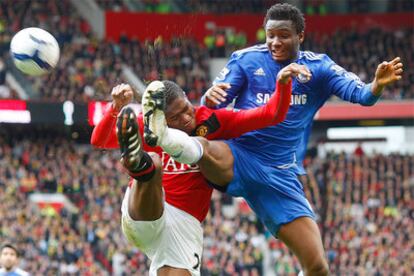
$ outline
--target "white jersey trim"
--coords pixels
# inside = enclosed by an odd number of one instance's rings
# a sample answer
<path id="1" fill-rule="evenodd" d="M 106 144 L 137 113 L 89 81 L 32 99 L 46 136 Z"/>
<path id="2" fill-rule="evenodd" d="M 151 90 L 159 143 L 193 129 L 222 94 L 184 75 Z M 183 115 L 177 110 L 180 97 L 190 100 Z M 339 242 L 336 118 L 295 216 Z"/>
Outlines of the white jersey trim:
<path id="1" fill-rule="evenodd" d="M 300 58 L 305 58 L 309 60 L 322 60 L 323 58 L 323 54 L 317 54 L 313 52 L 309 51 L 301 51 L 300 54 Z"/>
<path id="2" fill-rule="evenodd" d="M 238 56 L 242 55 L 249 52 L 265 52 L 269 50 L 266 44 L 259 44 L 261 45 L 256 45 L 240 50 L 234 52 L 235 55 Z"/>
<path id="3" fill-rule="evenodd" d="M 200 169 L 192 169 L 194 170 L 179 171 L 175 172 L 167 171 L 163 171 L 164 174 L 185 174 L 189 173 L 200 172 Z"/>

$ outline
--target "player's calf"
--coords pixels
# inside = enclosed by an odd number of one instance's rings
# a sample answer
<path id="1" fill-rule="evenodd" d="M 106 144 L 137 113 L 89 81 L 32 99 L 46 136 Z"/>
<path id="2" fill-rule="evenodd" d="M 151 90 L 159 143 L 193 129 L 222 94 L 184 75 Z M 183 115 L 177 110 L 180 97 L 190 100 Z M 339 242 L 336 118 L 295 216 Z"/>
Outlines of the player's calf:
<path id="1" fill-rule="evenodd" d="M 133 110 L 129 107 L 124 107 L 118 116 L 117 121 L 117 125 L 116 127 L 118 140 L 121 152 L 121 162 L 127 170 L 129 175 L 139 181 L 147 181 L 152 178 L 155 172 L 155 168 L 151 157 L 143 149 L 143 147 L 136 116 Z"/>

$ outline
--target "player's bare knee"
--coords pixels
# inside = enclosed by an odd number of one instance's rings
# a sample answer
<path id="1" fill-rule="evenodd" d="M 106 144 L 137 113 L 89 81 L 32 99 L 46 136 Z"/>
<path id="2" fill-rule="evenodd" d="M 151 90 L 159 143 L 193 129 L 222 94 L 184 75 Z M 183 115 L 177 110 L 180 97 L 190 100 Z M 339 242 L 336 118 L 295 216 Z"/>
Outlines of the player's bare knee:
<path id="1" fill-rule="evenodd" d="M 205 163 L 210 164 L 210 162 L 215 162 L 217 159 L 217 150 L 214 146 L 213 141 L 210 141 L 203 137 L 196 137 L 196 138 L 203 148 L 203 155 L 201 160 L 200 161 Z"/>
<path id="2" fill-rule="evenodd" d="M 314 276 L 320 276 L 329 275 L 329 269 L 328 264 L 324 258 L 313 263 L 307 268 L 305 268 L 305 275 Z"/>
<path id="3" fill-rule="evenodd" d="M 205 155 L 208 151 L 209 145 L 209 140 L 207 140 L 207 139 L 203 137 L 197 137 L 199 136 L 195 137 L 200 144 L 202 145 L 204 153 Z"/>

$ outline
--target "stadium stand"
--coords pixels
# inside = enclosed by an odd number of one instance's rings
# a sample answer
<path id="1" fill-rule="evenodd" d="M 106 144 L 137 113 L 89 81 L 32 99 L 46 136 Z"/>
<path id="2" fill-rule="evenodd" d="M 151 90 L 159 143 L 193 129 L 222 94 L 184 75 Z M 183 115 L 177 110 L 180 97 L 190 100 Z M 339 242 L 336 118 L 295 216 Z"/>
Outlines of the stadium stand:
<path id="1" fill-rule="evenodd" d="M 1 3 L 4 12 L 6 29 L 2 36 L 5 47 L 1 47 L 3 57 L 8 51 L 8 44 L 13 32 L 27 26 L 39 26 L 51 31 L 57 38 L 61 47 L 62 56 L 58 67 L 52 74 L 39 78 L 31 78 L 32 86 L 40 95 L 40 99 L 55 101 L 71 100 L 77 102 L 87 102 L 91 100 L 110 100 L 110 89 L 116 84 L 125 80 L 121 77 L 122 65 L 129 65 L 137 75 L 146 82 L 161 78 L 175 81 L 188 92 L 189 99 L 196 104 L 210 82 L 208 66 L 209 55 L 223 57 L 230 55 L 232 51 L 242 48 L 248 43 L 242 32 L 235 33 L 227 30 L 218 31 L 205 46 L 200 45 L 190 38 L 177 38 L 165 42 L 161 37 L 153 41 L 142 41 L 121 36 L 120 41 L 99 41 L 92 34 L 89 26 L 77 13 L 68 1 L 25 1 L 15 5 L 13 1 L 8 0 Z M 338 30 L 332 37 L 309 33 L 302 48 L 320 52 L 326 52 L 343 67 L 358 74 L 362 80 L 369 82 L 378 61 L 387 59 L 391 56 L 401 56 L 407 68 L 404 80 L 384 92 L 382 99 L 414 99 L 414 69 L 411 65 L 414 61 L 414 55 L 410 49 L 414 34 L 412 29 L 408 28 L 394 32 L 389 30 L 375 29 L 363 33 Z M 3 98 L 15 98 L 17 93 L 2 93 Z M 119 5 L 116 2 L 104 1 L 99 4 Z M 224 35 L 224 44 L 219 45 L 218 40 Z M 12 20 L 17 17 L 23 19 L 19 21 Z M 52 16 L 45 14 L 52 10 Z"/>
<path id="2" fill-rule="evenodd" d="M 120 205 L 128 178 L 121 171 L 117 151 L 104 152 L 93 150 L 89 145 L 79 144 L 50 129 L 37 128 L 29 132 L 23 127 L 3 128 L 0 143 L 0 202 L 1 208 L 0 237 L 17 243 L 24 252 L 24 269 L 41 273 L 82 273 L 90 275 L 117 271 L 115 275 L 131 275 L 132 271 L 141 275 L 148 269 L 148 261 L 143 254 L 127 244 L 119 229 Z M 307 159 L 308 176 L 304 181 L 308 197 L 318 215 L 332 274 L 354 273 L 375 275 L 377 273 L 409 275 L 413 268 L 410 253 L 414 244 L 414 220 L 413 194 L 414 156 L 397 154 L 367 156 L 360 152 L 351 155 L 330 153 L 326 158 Z M 269 267 L 279 275 L 288 275 L 299 272 L 299 263 L 280 242 L 271 237 L 263 228 L 243 202 L 238 204 L 232 215 L 227 214 L 229 198 L 220 193 L 215 193 L 211 205 L 211 211 L 204 224 L 205 247 L 203 261 L 203 275 L 262 275 Z M 39 209 L 28 200 L 30 194 L 40 191 L 64 193 L 82 212 L 77 214 L 68 212 L 65 208 L 58 211 L 48 208 Z"/>
<path id="3" fill-rule="evenodd" d="M 71 100 L 77 102 L 87 102 L 91 100 L 109 100 L 111 87 L 125 80 L 121 77 L 122 64 L 128 64 L 140 78 L 146 82 L 161 78 L 175 81 L 188 92 L 189 99 L 197 103 L 210 82 L 208 74 L 208 54 L 206 50 L 189 38 L 174 39 L 168 42 L 163 42 L 161 38 L 155 41 L 139 41 L 135 39 L 130 40 L 122 36 L 119 42 L 99 41 L 91 34 L 88 24 L 82 20 L 67 0 L 58 2 L 49 0 L 47 1 L 33 1 L 21 2 L 16 6 L 13 1 L 2 2 L 1 5 L 5 12 L 8 40 L 5 44 L 9 45 L 11 34 L 23 27 L 34 26 L 42 27 L 54 34 L 61 45 L 61 57 L 58 67 L 50 74 L 41 78 L 30 78 L 34 89 L 39 91 L 40 99 L 59 101 Z M 20 23 L 12 19 L 17 17 L 24 18 Z M 45 13 L 49 10 L 53 11 L 52 17 Z M 8 51 L 7 45 L 4 50 Z"/>
<path id="4" fill-rule="evenodd" d="M 69 130 L 56 127 L 9 125 L 0 123 L 0 240 L 14 242 L 23 253 L 21 267 L 35 275 L 147 275 L 150 261 L 138 250 L 127 243 L 120 230 L 120 206 L 128 178 L 121 170 L 118 151 L 98 151 L 91 148 L 86 139 L 80 142 L 67 136 Z M 306 159 L 307 176 L 303 180 L 306 193 L 317 214 L 332 275 L 414 275 L 413 259 L 414 237 L 414 155 L 386 154 L 365 155 L 360 149 L 352 154 L 331 153 L 325 158 L 314 156 Z M 175 38 L 168 42 L 160 38 L 144 41 L 122 35 L 119 41 L 100 41 L 92 34 L 90 26 L 79 16 L 68 0 L 19 1 L 1 0 L 0 8 L 0 98 L 19 98 L 18 93 L 6 84 L 7 65 L 3 65 L 8 57 L 10 39 L 15 32 L 24 27 L 37 26 L 47 29 L 55 35 L 62 48 L 59 66 L 52 74 L 39 78 L 27 78 L 41 96 L 35 100 L 58 101 L 71 100 L 82 104 L 92 100 L 110 100 L 111 86 L 125 80 L 121 76 L 122 66 L 127 65 L 145 82 L 160 79 L 174 80 L 187 92 L 191 101 L 198 103 L 200 97 L 210 84 L 208 69 L 209 57 L 223 56 L 222 48 L 201 46 L 192 38 Z M 271 237 L 243 201 L 234 200 L 215 191 L 211 205 L 210 213 L 204 223 L 204 249 L 202 275 L 296 275 L 300 269 L 298 261 L 281 242 Z M 303 48 L 318 52 L 326 52 L 343 67 L 356 73 L 365 81 L 369 82 L 378 62 L 393 56 L 401 56 L 405 65 L 404 80 L 384 91 L 383 100 L 414 99 L 414 53 L 411 45 L 414 40 L 414 32 L 412 27 L 398 30 L 374 29 L 364 32 L 338 30 L 332 36 L 308 33 Z M 271 0 L 230 1 L 174 0 L 175 7 L 185 3 L 185 12 L 211 13 L 262 12 Z M 77 213 L 50 206 L 39 206 L 30 201 L 29 196 L 39 192 L 65 194 L 81 212 Z M 120 11 L 128 10 L 125 0 L 109 1 L 99 0 L 98 4 L 105 10 Z M 394 12 L 414 10 L 413 1 L 389 1 L 388 10 Z M 161 1 L 143 1 L 138 6 L 149 12 L 166 12 Z M 223 53 L 227 56 L 234 50 L 248 45 L 244 37 L 237 41 L 229 37 Z M 312 8 L 306 9 L 308 14 L 324 13 L 321 8 L 326 1 L 306 1 Z M 356 7 L 351 11 L 362 13 L 368 8 L 359 2 L 348 0 Z"/>
<path id="5" fill-rule="evenodd" d="M 381 7 L 381 10 L 376 12 L 399 12 L 414 11 L 414 4 L 411 0 L 377 1 L 367 1 L 349 0 L 341 1 L 340 6 L 336 1 L 322 0 L 305 0 L 303 1 L 297 1 L 297 4 L 301 6 L 302 10 L 309 15 L 319 14 L 324 15 L 328 13 L 365 13 L 372 12 L 372 6 L 377 6 Z M 281 0 L 273 1 L 275 0 L 201 0 L 175 0 L 179 7 L 183 7 L 181 11 L 184 12 L 211 13 L 219 14 L 230 13 L 261 13 L 273 4 L 285 2 Z"/>
<path id="6" fill-rule="evenodd" d="M 128 10 L 128 7 L 123 0 L 99 0 L 95 2 L 103 9 L 106 10 L 119 11 L 123 11 Z"/>
<path id="7" fill-rule="evenodd" d="M 408 275 L 413 272 L 411 251 L 413 247 L 413 237 L 414 229 L 413 218 L 414 214 L 413 203 L 414 156 L 397 154 L 366 156 L 357 152 L 351 155 L 330 153 L 324 160 L 316 158 L 309 162 L 306 187 L 311 187 L 308 191 L 308 198 L 312 198 L 316 209 L 321 217 L 322 232 L 331 270 L 336 274 L 369 275 L 389 274 Z"/>

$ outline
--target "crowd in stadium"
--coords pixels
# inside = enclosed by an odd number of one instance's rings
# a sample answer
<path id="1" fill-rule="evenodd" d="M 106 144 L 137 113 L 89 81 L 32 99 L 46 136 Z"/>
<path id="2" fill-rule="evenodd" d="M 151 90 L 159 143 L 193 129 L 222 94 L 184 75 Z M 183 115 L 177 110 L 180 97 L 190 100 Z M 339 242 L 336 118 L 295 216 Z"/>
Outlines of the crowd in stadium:
<path id="1" fill-rule="evenodd" d="M 179 12 L 206 13 L 214 13 L 218 14 L 229 13 L 261 13 L 266 9 L 273 4 L 283 2 L 280 0 L 194 0 L 143 0 L 136 2 L 132 9 L 136 11 L 153 12 L 166 13 L 174 11 Z M 304 0 L 301 7 L 305 13 L 310 15 L 317 14 L 325 15 L 330 12 L 338 12 L 331 7 L 334 2 L 327 0 Z M 347 12 L 358 13 L 363 13 L 370 12 L 370 5 L 378 5 L 378 3 L 366 1 L 352 0 L 346 0 L 341 3 L 343 7 Z M 396 12 L 403 11 L 414 10 L 414 5 L 412 1 L 406 0 L 394 0 L 387 3 L 380 3 L 378 6 L 385 5 L 384 11 Z M 102 9 L 115 11 L 128 10 L 128 8 L 124 1 L 120 0 L 113 1 L 105 0 L 96 0 Z"/>
<path id="2" fill-rule="evenodd" d="M 151 41 L 140 41 L 122 36 L 119 41 L 100 41 L 92 35 L 89 25 L 80 17 L 68 1 L 54 1 L 36 2 L 29 8 L 28 2 L 24 1 L 17 4 L 9 0 L 1 3 L 5 19 L 3 23 L 1 57 L 6 60 L 8 53 L 8 45 L 13 33 L 25 26 L 38 26 L 46 29 L 55 35 L 61 47 L 61 58 L 58 66 L 53 73 L 42 78 L 31 78 L 33 89 L 39 92 L 38 98 L 57 101 L 71 100 L 79 102 L 86 102 L 90 100 L 109 100 L 111 87 L 123 81 L 122 72 L 123 65 L 127 65 L 145 82 L 160 79 L 174 80 L 187 92 L 191 101 L 198 103 L 201 96 L 209 87 L 210 81 L 208 66 L 209 55 L 225 57 L 230 55 L 232 51 L 249 45 L 243 33 L 235 33 L 228 30 L 220 30 L 205 39 L 205 45 L 200 45 L 190 38 L 182 38 L 164 42 L 162 38 Z M 380 29 L 373 29 L 363 33 L 347 30 L 339 30 L 333 35 L 318 36 L 309 32 L 301 49 L 317 52 L 326 53 L 342 67 L 357 74 L 363 81 L 370 82 L 378 62 L 396 56 L 400 56 L 407 68 L 403 81 L 385 90 L 381 99 L 414 99 L 414 58 L 411 48 L 414 32 L 408 28 L 396 32 Z M 5 98 L 15 98 L 19 96 L 5 87 L 0 97 Z M 4 83 L 4 79 L 0 77 L 0 82 Z M 14 19 L 21 18 L 20 22 Z M 258 42 L 264 39 L 259 37 Z"/>
<path id="3" fill-rule="evenodd" d="M 81 272 L 91 276 L 103 271 L 114 271 L 115 275 L 130 275 L 131 271 L 145 272 L 148 268 L 148 259 L 125 241 L 120 230 L 120 206 L 128 180 L 118 161 L 118 151 L 101 151 L 92 149 L 89 145 L 77 144 L 62 136 L 56 136 L 49 130 L 46 135 L 37 130 L 24 138 L 2 131 L 0 146 L 0 217 L 0 236 L 16 244 L 24 254 L 22 266 L 27 270 L 41 273 L 66 272 Z M 319 218 L 331 271 L 339 274 L 351 272 L 362 274 L 391 273 L 397 270 L 399 275 L 408 275 L 412 268 L 413 261 L 410 253 L 414 245 L 414 209 L 412 205 L 414 193 L 414 156 L 396 154 L 385 156 L 378 154 L 366 156 L 359 152 L 355 154 L 331 154 L 323 159 L 316 158 L 307 160 L 308 177 L 304 181 L 307 193 Z M 297 273 L 300 267 L 298 262 L 280 242 L 270 237 L 243 202 L 235 203 L 232 212 L 228 211 L 232 200 L 217 191 L 213 197 L 210 213 L 204 223 L 203 275 L 261 275 L 267 267 L 281 275 Z M 82 212 L 77 214 L 64 209 L 57 211 L 52 208 L 40 209 L 28 199 L 30 194 L 37 191 L 65 193 Z"/>
<path id="4" fill-rule="evenodd" d="M 37 3 L 35 8 L 26 4 L 27 2 L 21 2 L 15 6 L 13 1 L 1 2 L 4 8 L 7 28 L 3 34 L 5 46 L 2 53 L 3 58 L 6 58 L 10 41 L 13 33 L 24 27 L 31 26 L 38 26 L 48 30 L 55 35 L 61 47 L 61 57 L 58 66 L 52 74 L 39 78 L 31 78 L 35 90 L 39 91 L 40 98 L 57 101 L 71 100 L 79 102 L 86 102 L 90 100 L 99 100 L 110 99 L 110 90 L 116 84 L 123 81 L 121 72 L 123 64 L 129 65 L 144 81 L 150 81 L 161 78 L 173 80 L 183 87 L 192 101 L 197 102 L 210 83 L 208 75 L 208 52 L 190 38 L 168 41 L 140 41 L 122 36 L 118 42 L 102 42 L 93 37 L 87 23 L 79 17 L 70 2 L 66 1 L 47 1 Z M 21 22 L 16 21 L 15 18 L 22 18 Z M 70 18 L 66 15 L 70 13 Z"/>
<path id="5" fill-rule="evenodd" d="M 23 127 L 12 130 L 8 127 L 0 130 L 0 239 L 16 245 L 22 254 L 21 268 L 42 275 L 72 274 L 91 275 L 104 275 L 111 271 L 114 275 L 145 275 L 149 268 L 149 259 L 125 240 L 120 229 L 120 206 L 128 180 L 120 165 L 118 151 L 99 151 L 88 145 L 75 143 L 61 134 L 55 134 L 51 129 L 26 132 Z M 94 100 L 110 100 L 110 88 L 122 81 L 122 67 L 127 64 L 145 83 L 159 78 L 174 80 L 187 92 L 190 100 L 197 103 L 211 83 L 208 67 L 209 56 L 229 56 L 232 51 L 250 45 L 240 33 L 233 34 L 221 29 L 213 35 L 225 35 L 223 49 L 217 49 L 217 44 L 199 45 L 189 37 L 165 41 L 161 38 L 151 41 L 141 41 L 123 36 L 117 41 L 100 41 L 92 34 L 90 26 L 79 16 L 68 0 L 23 1 L 3 0 L 0 5 L 0 98 L 19 98 L 18 93 L 6 85 L 7 63 L 10 39 L 15 32 L 24 27 L 37 26 L 48 30 L 55 35 L 61 47 L 61 60 L 54 72 L 41 78 L 28 78 L 40 100 L 56 101 L 71 100 L 79 102 Z M 310 157 L 306 160 L 307 175 L 303 180 L 307 195 L 317 215 L 331 272 L 338 275 L 409 275 L 414 271 L 412 251 L 414 247 L 414 156 L 398 154 L 367 156 L 360 150 L 352 154 L 329 153 L 326 158 Z M 203 224 L 204 234 L 204 249 L 202 263 L 202 275 L 263 275 L 269 268 L 278 275 L 294 275 L 300 271 L 300 264 L 284 245 L 266 231 L 243 201 L 237 201 L 215 191 L 211 205 L 210 212 Z M 393 100 L 414 99 L 414 54 L 411 43 L 414 39 L 414 31 L 410 28 L 398 30 L 372 29 L 363 33 L 347 30 L 339 30 L 331 35 L 308 34 L 301 49 L 326 53 L 341 66 L 357 74 L 362 80 L 369 82 L 379 62 L 395 56 L 402 57 L 406 69 L 403 80 L 385 90 L 382 99 Z M 178 4 L 186 2 L 187 11 L 208 12 L 263 12 L 270 1 L 262 0 L 236 1 L 222 1 L 184 0 L 175 0 Z M 30 195 L 39 191 L 64 193 L 82 212 L 74 213 L 64 208 L 58 210 L 48 206 L 41 208 L 29 200 Z M 128 9 L 124 1 L 97 1 L 102 8 L 118 11 Z M 390 1 L 389 11 L 409 10 L 414 8 L 410 1 Z M 163 1 L 142 1 L 145 11 L 162 10 Z M 308 14 L 319 12 L 325 1 L 306 1 Z M 355 12 L 363 12 L 367 8 L 358 1 L 347 1 L 354 4 Z M 234 35 L 240 35 L 239 40 L 234 40 Z"/>

